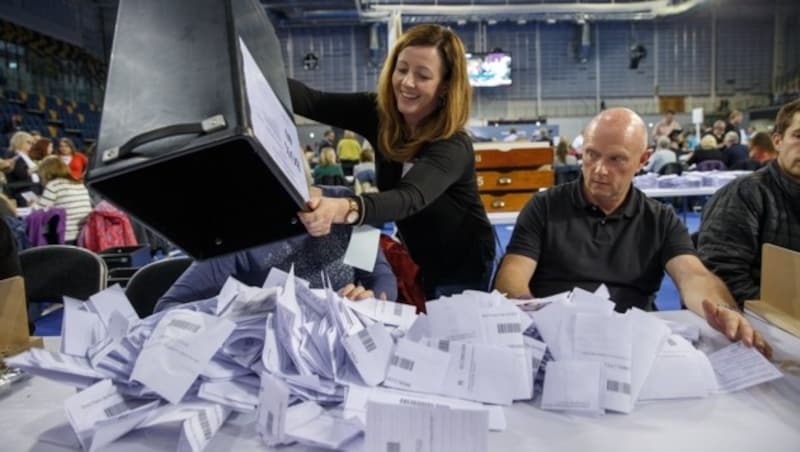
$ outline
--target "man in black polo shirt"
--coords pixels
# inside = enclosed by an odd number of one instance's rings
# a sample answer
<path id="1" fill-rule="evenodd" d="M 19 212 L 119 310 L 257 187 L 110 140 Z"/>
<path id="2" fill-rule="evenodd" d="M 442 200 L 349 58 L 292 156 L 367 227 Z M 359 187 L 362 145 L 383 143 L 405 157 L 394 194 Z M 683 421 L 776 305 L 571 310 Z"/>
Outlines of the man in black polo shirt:
<path id="1" fill-rule="evenodd" d="M 648 198 L 632 185 L 633 178 L 648 159 L 646 125 L 636 113 L 623 107 L 604 111 L 591 120 L 584 131 L 584 150 L 581 176 L 577 181 L 552 188 L 532 198 L 521 211 L 496 279 L 496 288 L 514 298 L 545 297 L 577 286 L 594 291 L 600 283 L 605 283 L 620 312 L 632 307 L 650 310 L 665 269 L 676 283 L 686 306 L 732 340 L 741 340 L 769 356 L 770 347 L 741 314 L 725 285 L 705 267 L 697 257 L 686 229 L 671 208 Z"/>

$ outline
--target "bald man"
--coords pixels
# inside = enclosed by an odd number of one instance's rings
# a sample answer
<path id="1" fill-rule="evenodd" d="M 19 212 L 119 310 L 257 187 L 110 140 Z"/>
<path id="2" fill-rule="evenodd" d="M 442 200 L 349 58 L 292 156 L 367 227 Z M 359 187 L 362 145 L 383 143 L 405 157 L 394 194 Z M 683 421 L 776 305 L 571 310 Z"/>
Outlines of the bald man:
<path id="1" fill-rule="evenodd" d="M 724 284 L 706 268 L 698 258 L 686 229 L 671 208 L 648 198 L 632 185 L 632 179 L 648 159 L 646 125 L 635 112 L 623 108 L 614 108 L 603 112 L 591 120 L 584 131 L 584 156 L 580 178 L 574 182 L 554 187 L 533 197 L 521 211 L 495 281 L 495 288 L 515 298 L 543 297 L 578 287 L 593 291 L 602 283 L 606 284 L 619 312 L 634 307 L 650 310 L 666 269 L 676 283 L 686 306 L 728 337 L 755 346 L 768 357 L 771 351 L 769 346 L 740 313 L 734 300 Z"/>

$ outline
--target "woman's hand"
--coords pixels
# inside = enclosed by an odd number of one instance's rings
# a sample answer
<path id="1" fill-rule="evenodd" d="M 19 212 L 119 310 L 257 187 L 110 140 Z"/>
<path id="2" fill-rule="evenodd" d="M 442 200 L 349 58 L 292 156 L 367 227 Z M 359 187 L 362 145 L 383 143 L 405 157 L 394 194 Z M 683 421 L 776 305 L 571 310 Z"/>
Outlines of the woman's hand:
<path id="1" fill-rule="evenodd" d="M 311 211 L 298 213 L 298 216 L 311 236 L 322 236 L 330 233 L 331 225 L 344 223 L 345 217 L 349 208 L 349 201 L 345 198 L 331 198 L 325 197 L 313 196 L 307 205 Z"/>

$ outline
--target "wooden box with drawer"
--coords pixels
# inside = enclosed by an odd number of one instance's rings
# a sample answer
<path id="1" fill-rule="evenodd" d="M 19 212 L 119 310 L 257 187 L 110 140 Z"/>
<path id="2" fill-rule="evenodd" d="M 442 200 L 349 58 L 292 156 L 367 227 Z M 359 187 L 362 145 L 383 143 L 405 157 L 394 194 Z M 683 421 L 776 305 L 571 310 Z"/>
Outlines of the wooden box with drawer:
<path id="1" fill-rule="evenodd" d="M 478 187 L 482 201 L 488 213 L 520 211 L 533 194 L 541 188 L 554 186 L 554 174 L 552 170 L 553 150 L 547 143 L 521 142 L 504 143 L 474 143 Z"/>

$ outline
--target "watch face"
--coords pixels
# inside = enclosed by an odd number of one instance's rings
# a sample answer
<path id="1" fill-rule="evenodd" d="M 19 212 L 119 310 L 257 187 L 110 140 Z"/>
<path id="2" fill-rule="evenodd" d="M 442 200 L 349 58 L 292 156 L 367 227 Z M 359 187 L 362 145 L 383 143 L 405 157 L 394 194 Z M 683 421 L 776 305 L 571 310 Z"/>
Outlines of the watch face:
<path id="1" fill-rule="evenodd" d="M 359 216 L 357 211 L 349 211 L 345 219 L 348 224 L 353 224 L 358 220 L 358 216 Z"/>

